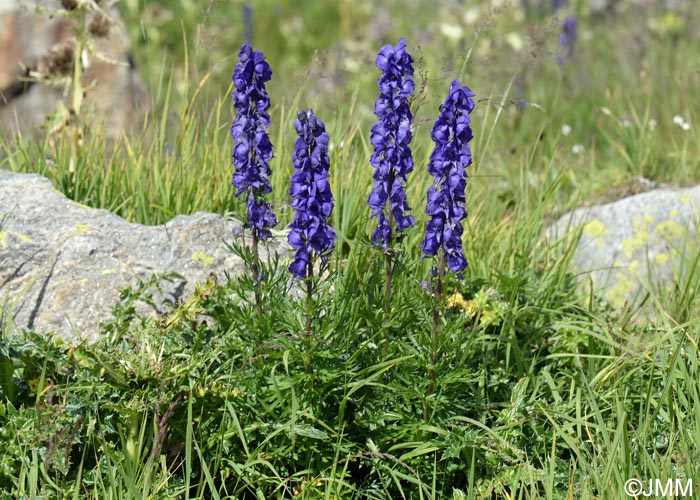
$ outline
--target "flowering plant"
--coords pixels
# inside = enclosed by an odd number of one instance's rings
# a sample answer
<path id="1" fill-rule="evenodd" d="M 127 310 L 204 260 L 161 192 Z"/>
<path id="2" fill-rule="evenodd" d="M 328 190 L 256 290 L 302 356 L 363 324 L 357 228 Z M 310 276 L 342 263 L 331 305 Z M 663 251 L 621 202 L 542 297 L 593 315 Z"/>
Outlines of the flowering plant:
<path id="1" fill-rule="evenodd" d="M 376 60 L 376 65 L 383 72 L 378 81 L 380 93 L 375 105 L 374 114 L 380 118 L 371 128 L 371 142 L 374 148 L 370 162 L 375 169 L 373 189 L 368 201 L 373 217 L 377 217 L 377 227 L 372 236 L 374 243 L 385 248 L 391 245 L 394 229 L 392 222 L 396 224 L 396 230 L 400 232 L 414 224 L 413 216 L 405 215 L 410 209 L 406 201 L 404 186 L 407 176 L 413 169 L 413 159 L 409 145 L 412 138 L 411 126 L 412 116 L 409 104 L 409 98 L 414 90 L 412 58 L 405 50 L 406 40 L 402 37 L 394 48 L 388 44 L 381 49 Z M 384 210 L 388 199 L 390 206 L 386 215 Z"/>
<path id="2" fill-rule="evenodd" d="M 272 145 L 266 130 L 270 124 L 270 117 L 267 112 L 270 106 L 270 100 L 264 84 L 271 79 L 272 71 L 262 52 L 253 50 L 249 44 L 243 44 L 239 52 L 239 61 L 236 65 L 232 76 L 234 89 L 232 93 L 236 115 L 231 128 L 231 133 L 235 143 L 232 154 L 234 170 L 231 182 L 236 189 L 236 198 L 246 192 L 247 220 L 252 232 L 252 259 L 250 263 L 250 270 L 255 286 L 254 293 L 258 317 L 263 317 L 262 301 L 258 285 L 263 279 L 258 248 L 259 241 L 268 239 L 271 235 L 270 229 L 276 225 L 276 218 L 272 211 L 271 206 L 263 197 L 272 190 L 269 180 L 271 171 L 268 163 L 273 156 Z"/>
<path id="3" fill-rule="evenodd" d="M 422 245 L 423 257 L 435 256 L 442 247 L 452 272 L 460 272 L 466 268 L 467 262 L 463 254 L 462 241 L 463 228 L 461 222 L 467 215 L 465 204 L 465 193 L 467 174 L 466 169 L 472 162 L 472 155 L 469 142 L 472 138 L 471 121 L 470 115 L 475 105 L 473 98 L 474 94 L 468 87 L 456 80 L 451 83 L 449 94 L 440 109 L 440 114 L 433 127 L 431 135 L 435 145 L 429 161 L 428 171 L 434 178 L 433 185 L 428 189 L 426 212 L 429 217 Z"/>
<path id="4" fill-rule="evenodd" d="M 333 249 L 336 237 L 336 233 L 326 220 L 332 213 L 334 200 L 328 180 L 330 164 L 328 153 L 328 145 L 329 139 L 323 122 L 316 117 L 311 109 L 298 113 L 294 126 L 299 137 L 295 141 L 292 157 L 295 171 L 290 180 L 291 184 L 289 191 L 292 200 L 291 205 L 295 212 L 288 237 L 289 244 L 296 250 L 294 260 L 289 267 L 290 272 L 297 278 L 303 279 L 311 276 L 312 271 L 311 265 L 313 254 L 319 255 L 324 263 L 329 251 Z"/>
<path id="5" fill-rule="evenodd" d="M 571 59 L 573 55 L 574 47 L 576 41 L 578 37 L 578 24 L 576 18 L 572 16 L 568 16 L 564 21 L 562 26 L 562 30 L 560 34 L 559 41 L 562 51 L 562 53 L 558 54 L 557 59 L 560 66 L 564 64 L 567 59 Z"/>
<path id="6" fill-rule="evenodd" d="M 270 118 L 267 112 L 270 106 L 270 100 L 264 84 L 271 79 L 272 71 L 262 52 L 253 50 L 250 45 L 244 44 L 239 51 L 239 61 L 235 67 L 233 75 L 234 89 L 232 93 L 236 115 L 231 128 L 231 133 L 236 143 L 232 152 L 234 171 L 231 183 L 237 189 L 236 196 L 246 193 L 246 200 L 248 220 L 255 239 L 267 240 L 270 236 L 270 229 L 276 225 L 276 216 L 272 213 L 270 204 L 263 200 L 261 196 L 272 191 L 269 179 L 270 172 L 269 162 L 273 156 L 272 145 L 266 130 L 270 124 Z"/>

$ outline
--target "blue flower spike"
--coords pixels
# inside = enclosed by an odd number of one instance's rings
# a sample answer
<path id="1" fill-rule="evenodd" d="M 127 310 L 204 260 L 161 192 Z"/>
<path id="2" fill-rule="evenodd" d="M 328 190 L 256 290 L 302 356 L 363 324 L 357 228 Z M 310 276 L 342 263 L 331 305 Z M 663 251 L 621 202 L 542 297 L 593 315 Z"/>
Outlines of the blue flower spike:
<path id="1" fill-rule="evenodd" d="M 433 127 L 431 137 L 435 145 L 429 160 L 428 171 L 434 178 L 432 186 L 428 189 L 426 212 L 429 217 L 422 245 L 423 257 L 436 256 L 440 248 L 444 249 L 449 267 L 454 273 L 461 273 L 468 265 L 463 253 L 462 240 L 463 229 L 461 221 L 467 217 L 465 191 L 468 177 L 467 168 L 472 162 L 472 155 L 469 143 L 472 139 L 471 120 L 470 115 L 475 107 L 474 94 L 470 88 L 456 80 L 451 83 L 448 96 L 440 108 L 440 114 Z"/>
<path id="2" fill-rule="evenodd" d="M 270 228 L 276 226 L 276 218 L 271 209 L 271 205 L 264 200 L 263 196 L 272 191 L 269 179 L 271 173 L 269 162 L 273 156 L 273 148 L 266 130 L 270 124 L 270 117 L 267 111 L 270 107 L 270 100 L 264 84 L 271 79 L 272 71 L 262 52 L 253 50 L 250 45 L 244 43 L 239 52 L 239 60 L 234 69 L 233 77 L 234 89 L 232 94 L 236 115 L 231 128 L 231 134 L 236 142 L 232 153 L 234 170 L 231 183 L 236 189 L 236 197 L 245 193 L 248 221 L 256 239 L 265 240 L 271 236 Z"/>
<path id="3" fill-rule="evenodd" d="M 290 246 L 295 249 L 294 259 L 289 269 L 295 278 L 303 279 L 310 276 L 310 265 L 314 256 L 320 256 L 324 264 L 329 252 L 334 248 L 337 236 L 334 230 L 327 222 L 327 218 L 331 216 L 334 204 L 334 200 L 328 179 L 329 175 L 330 161 L 328 153 L 329 138 L 323 122 L 314 115 L 313 110 L 298 112 L 294 125 L 298 136 L 295 142 L 292 160 L 295 171 L 290 180 L 291 184 L 289 191 L 291 198 L 291 205 L 295 212 L 288 239 Z"/>
<path id="4" fill-rule="evenodd" d="M 386 248 L 391 245 L 394 231 L 401 232 L 414 224 L 414 218 L 406 213 L 411 210 L 406 201 L 406 194 L 404 188 L 408 175 L 413 169 L 413 158 L 409 145 L 412 139 L 411 125 L 412 121 L 409 99 L 415 89 L 413 60 L 406 50 L 406 40 L 402 37 L 394 48 L 388 44 L 380 50 L 376 60 L 376 66 L 383 72 L 378 81 L 380 93 L 375 105 L 374 113 L 380 119 L 372 126 L 370 139 L 374 149 L 369 161 L 375 170 L 373 190 L 369 197 L 368 204 L 372 211 L 372 217 L 377 217 L 377 226 L 372 236 L 374 244 Z M 388 200 L 390 217 L 384 212 Z M 396 226 L 392 227 L 391 219 Z"/>

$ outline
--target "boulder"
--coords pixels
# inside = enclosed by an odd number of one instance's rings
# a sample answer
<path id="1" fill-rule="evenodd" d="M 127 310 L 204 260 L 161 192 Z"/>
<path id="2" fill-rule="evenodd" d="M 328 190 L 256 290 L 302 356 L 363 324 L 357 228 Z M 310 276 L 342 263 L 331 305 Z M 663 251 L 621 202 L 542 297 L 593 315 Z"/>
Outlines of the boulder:
<path id="1" fill-rule="evenodd" d="M 592 283 L 594 292 L 603 297 L 616 309 L 621 309 L 627 305 L 633 306 L 649 292 L 663 293 L 671 291 L 676 284 L 686 278 L 693 261 L 698 253 L 698 245 L 700 213 L 700 186 L 680 189 L 657 189 L 638 194 L 607 204 L 578 209 L 563 216 L 548 230 L 550 238 L 562 238 L 566 241 L 566 235 L 580 235 L 573 257 L 573 265 L 582 283 Z"/>
<path id="2" fill-rule="evenodd" d="M 202 212 L 187 216 L 177 216 L 165 225 L 146 226 L 129 222 L 105 210 L 90 208 L 70 200 L 53 188 L 49 180 L 37 174 L 23 174 L 0 170 L 0 306 L 4 305 L 6 322 L 10 319 L 14 328 L 26 327 L 38 332 L 54 332 L 68 340 L 79 338 L 94 340 L 99 334 L 99 323 L 112 319 L 111 310 L 118 300 L 120 290 L 147 280 L 154 274 L 177 273 L 159 295 L 154 295 L 156 310 L 143 304 L 142 313 L 159 314 L 168 313 L 175 304 L 192 296 L 196 282 L 204 283 L 212 272 L 222 281 L 226 273 L 234 275 L 243 271 L 243 261 L 229 250 L 225 243 L 232 243 L 234 229 L 240 228 L 240 223 L 234 219 Z M 283 233 L 273 231 L 273 237 L 266 254 L 291 255 Z"/>
<path id="3" fill-rule="evenodd" d="M 71 5 L 70 1 L 44 0 L 0 0 L 0 137 L 7 138 L 18 132 L 27 135 L 39 136 L 45 132 L 47 116 L 56 113 L 59 109 L 70 110 L 72 93 L 66 85 L 74 64 L 75 36 L 75 22 L 64 5 Z M 117 9 L 106 2 L 97 2 L 85 21 L 90 43 L 80 59 L 83 71 L 82 83 L 85 94 L 80 118 L 104 127 L 107 136 L 112 137 L 130 129 L 139 130 L 150 104 L 144 82 L 136 69 L 130 53 L 127 32 Z M 49 129 L 56 129 L 59 121 L 50 125 Z"/>

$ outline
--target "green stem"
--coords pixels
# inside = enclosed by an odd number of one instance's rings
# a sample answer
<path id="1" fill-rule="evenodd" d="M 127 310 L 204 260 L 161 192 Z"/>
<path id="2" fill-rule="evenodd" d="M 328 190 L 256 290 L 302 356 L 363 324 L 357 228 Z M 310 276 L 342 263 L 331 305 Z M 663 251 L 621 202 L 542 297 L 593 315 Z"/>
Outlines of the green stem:
<path id="1" fill-rule="evenodd" d="M 391 319 L 392 311 L 391 305 L 392 293 L 393 264 L 392 248 L 388 247 L 385 254 L 386 266 L 385 296 L 385 315 L 387 322 Z"/>
<path id="2" fill-rule="evenodd" d="M 436 377 L 435 370 L 439 356 L 439 334 L 440 312 L 442 307 L 443 285 L 445 275 L 446 259 L 446 255 L 444 249 L 440 247 L 438 261 L 438 272 L 435 299 L 432 312 L 433 320 L 431 339 L 431 355 L 428 376 L 429 381 L 427 391 L 427 396 L 431 396 L 435 391 L 435 381 Z M 430 406 L 426 397 L 424 404 L 424 422 L 429 423 Z"/>
<path id="3" fill-rule="evenodd" d="M 304 359 L 305 373 L 310 374 L 312 373 L 312 362 L 311 358 L 312 340 L 312 324 L 313 302 L 313 267 L 311 259 L 308 264 L 306 282 L 306 329 L 304 333 L 305 341 L 305 352 Z"/>
<path id="4" fill-rule="evenodd" d="M 254 294 L 256 306 L 256 311 L 259 319 L 261 320 L 263 316 L 262 300 L 259 288 L 261 286 L 260 279 L 260 275 L 259 244 L 259 240 L 256 228 L 252 228 L 253 261 L 251 264 L 252 277 L 254 282 Z"/>
<path id="5" fill-rule="evenodd" d="M 393 226 L 394 222 L 393 213 L 390 199 L 389 204 L 387 217 L 389 229 L 387 237 L 387 249 L 385 253 L 385 270 L 386 274 L 385 279 L 385 301 L 384 305 L 385 315 L 385 325 L 390 324 L 392 313 L 391 301 L 392 297 L 393 263 L 393 254 L 392 250 L 393 238 Z M 382 332 L 382 341 L 381 345 L 382 359 L 384 361 L 387 355 L 389 340 L 388 329 L 386 325 Z M 394 172 L 392 168 L 389 174 L 388 185 L 388 192 L 390 196 L 394 179 Z"/>
<path id="6" fill-rule="evenodd" d="M 393 248 L 393 223 L 394 225 L 393 211 L 391 205 L 391 200 L 389 200 L 389 204 L 387 212 L 387 218 L 389 229 L 387 237 L 386 268 L 385 299 L 385 308 L 387 320 L 390 320 L 391 310 L 392 284 L 393 272 L 392 252 Z M 393 187 L 394 173 L 393 168 L 389 174 L 388 184 L 387 188 L 390 197 Z"/>

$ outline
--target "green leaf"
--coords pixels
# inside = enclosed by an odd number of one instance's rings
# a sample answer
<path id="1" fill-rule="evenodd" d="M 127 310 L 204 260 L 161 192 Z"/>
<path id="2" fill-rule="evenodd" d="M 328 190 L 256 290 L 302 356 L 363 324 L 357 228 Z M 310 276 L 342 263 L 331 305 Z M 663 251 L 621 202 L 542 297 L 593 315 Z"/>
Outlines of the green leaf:
<path id="1" fill-rule="evenodd" d="M 12 359 L 4 355 L 0 355 L 0 388 L 2 388 L 3 393 L 9 401 L 13 402 L 17 394 L 17 388 L 13 380 L 13 377 L 15 368 Z"/>
<path id="2" fill-rule="evenodd" d="M 301 436 L 308 437 L 314 439 L 324 440 L 328 439 L 328 434 L 321 430 L 309 425 L 296 425 L 292 427 L 292 431 L 296 434 Z"/>

